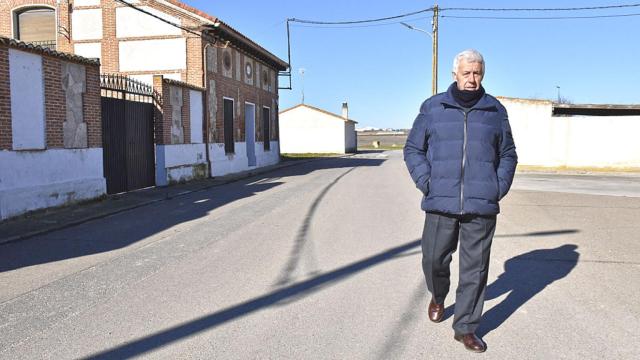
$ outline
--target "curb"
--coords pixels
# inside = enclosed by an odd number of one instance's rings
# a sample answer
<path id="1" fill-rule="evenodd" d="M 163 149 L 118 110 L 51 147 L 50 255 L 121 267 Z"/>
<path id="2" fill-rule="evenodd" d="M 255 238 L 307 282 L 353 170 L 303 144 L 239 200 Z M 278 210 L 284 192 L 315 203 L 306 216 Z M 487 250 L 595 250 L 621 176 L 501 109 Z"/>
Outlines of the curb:
<path id="1" fill-rule="evenodd" d="M 160 198 L 143 201 L 127 206 L 100 213 L 73 221 L 69 221 L 55 225 L 17 235 L 10 236 L 5 238 L 0 238 L 0 245 L 2 245 L 26 239 L 36 236 L 67 228 L 120 213 L 178 197 L 197 192 L 204 191 L 211 188 L 235 182 L 247 178 L 281 169 L 314 161 L 322 160 L 327 158 L 314 158 L 310 159 L 300 160 L 277 164 L 257 169 L 249 170 L 244 172 L 222 176 L 218 178 L 208 178 L 213 183 L 202 187 L 184 191 L 168 196 Z M 109 195 L 104 201 L 111 199 L 125 197 L 121 194 L 116 195 Z"/>

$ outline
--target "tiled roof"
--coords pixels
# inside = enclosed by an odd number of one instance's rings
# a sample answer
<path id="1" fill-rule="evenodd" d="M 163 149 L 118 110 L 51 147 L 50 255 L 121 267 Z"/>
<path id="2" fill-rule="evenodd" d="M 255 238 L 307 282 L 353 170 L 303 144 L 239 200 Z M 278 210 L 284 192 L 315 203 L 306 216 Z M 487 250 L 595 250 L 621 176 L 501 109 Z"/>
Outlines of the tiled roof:
<path id="1" fill-rule="evenodd" d="M 357 123 L 357 121 L 350 119 L 346 119 L 341 116 L 322 109 L 312 106 L 305 104 L 299 104 L 293 107 L 280 111 L 279 115 L 280 114 L 282 114 L 291 110 L 301 107 L 305 107 L 331 116 L 339 119 L 346 122 L 350 122 Z"/>
<path id="2" fill-rule="evenodd" d="M 91 59 L 68 53 L 60 52 L 44 47 L 0 36 L 0 44 L 10 47 L 42 55 L 46 55 L 81 63 L 92 65 L 100 65 L 99 59 Z"/>

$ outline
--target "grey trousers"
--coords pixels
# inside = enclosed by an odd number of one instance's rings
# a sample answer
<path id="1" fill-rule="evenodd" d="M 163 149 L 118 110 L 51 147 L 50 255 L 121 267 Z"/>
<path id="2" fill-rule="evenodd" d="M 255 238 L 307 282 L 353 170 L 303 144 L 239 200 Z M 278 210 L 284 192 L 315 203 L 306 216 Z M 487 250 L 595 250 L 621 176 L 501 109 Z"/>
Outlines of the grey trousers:
<path id="1" fill-rule="evenodd" d="M 460 215 L 452 215 L 437 213 L 426 213 L 424 229 L 422 239 L 422 265 L 428 289 L 434 297 L 436 303 L 443 304 L 450 288 L 450 264 L 459 242 L 459 281 L 456 293 L 453 327 L 457 334 L 475 333 L 481 319 L 488 273 L 491 245 L 496 225 L 496 216 Z"/>

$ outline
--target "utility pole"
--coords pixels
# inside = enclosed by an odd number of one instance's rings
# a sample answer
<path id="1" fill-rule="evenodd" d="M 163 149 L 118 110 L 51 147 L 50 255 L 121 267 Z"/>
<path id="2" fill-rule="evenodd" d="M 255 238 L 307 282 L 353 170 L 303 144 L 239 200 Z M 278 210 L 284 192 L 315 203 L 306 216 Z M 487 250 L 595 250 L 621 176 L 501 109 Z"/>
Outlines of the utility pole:
<path id="1" fill-rule="evenodd" d="M 306 69 L 304 68 L 299 68 L 299 72 L 301 76 L 302 82 L 302 102 L 300 103 L 304 104 L 305 99 L 304 92 L 304 76 Z"/>
<path id="2" fill-rule="evenodd" d="M 432 32 L 432 46 L 433 44 L 432 53 L 432 94 L 435 95 L 438 89 L 438 21 L 439 11 L 437 3 L 433 9 Z"/>

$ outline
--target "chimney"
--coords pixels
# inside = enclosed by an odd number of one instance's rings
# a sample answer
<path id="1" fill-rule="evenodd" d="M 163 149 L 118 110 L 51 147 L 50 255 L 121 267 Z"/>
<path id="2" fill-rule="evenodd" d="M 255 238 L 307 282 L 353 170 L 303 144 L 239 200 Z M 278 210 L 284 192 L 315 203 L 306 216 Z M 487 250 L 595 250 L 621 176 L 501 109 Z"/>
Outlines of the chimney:
<path id="1" fill-rule="evenodd" d="M 343 102 L 342 105 L 342 116 L 346 121 L 348 118 L 348 106 L 347 102 Z"/>

